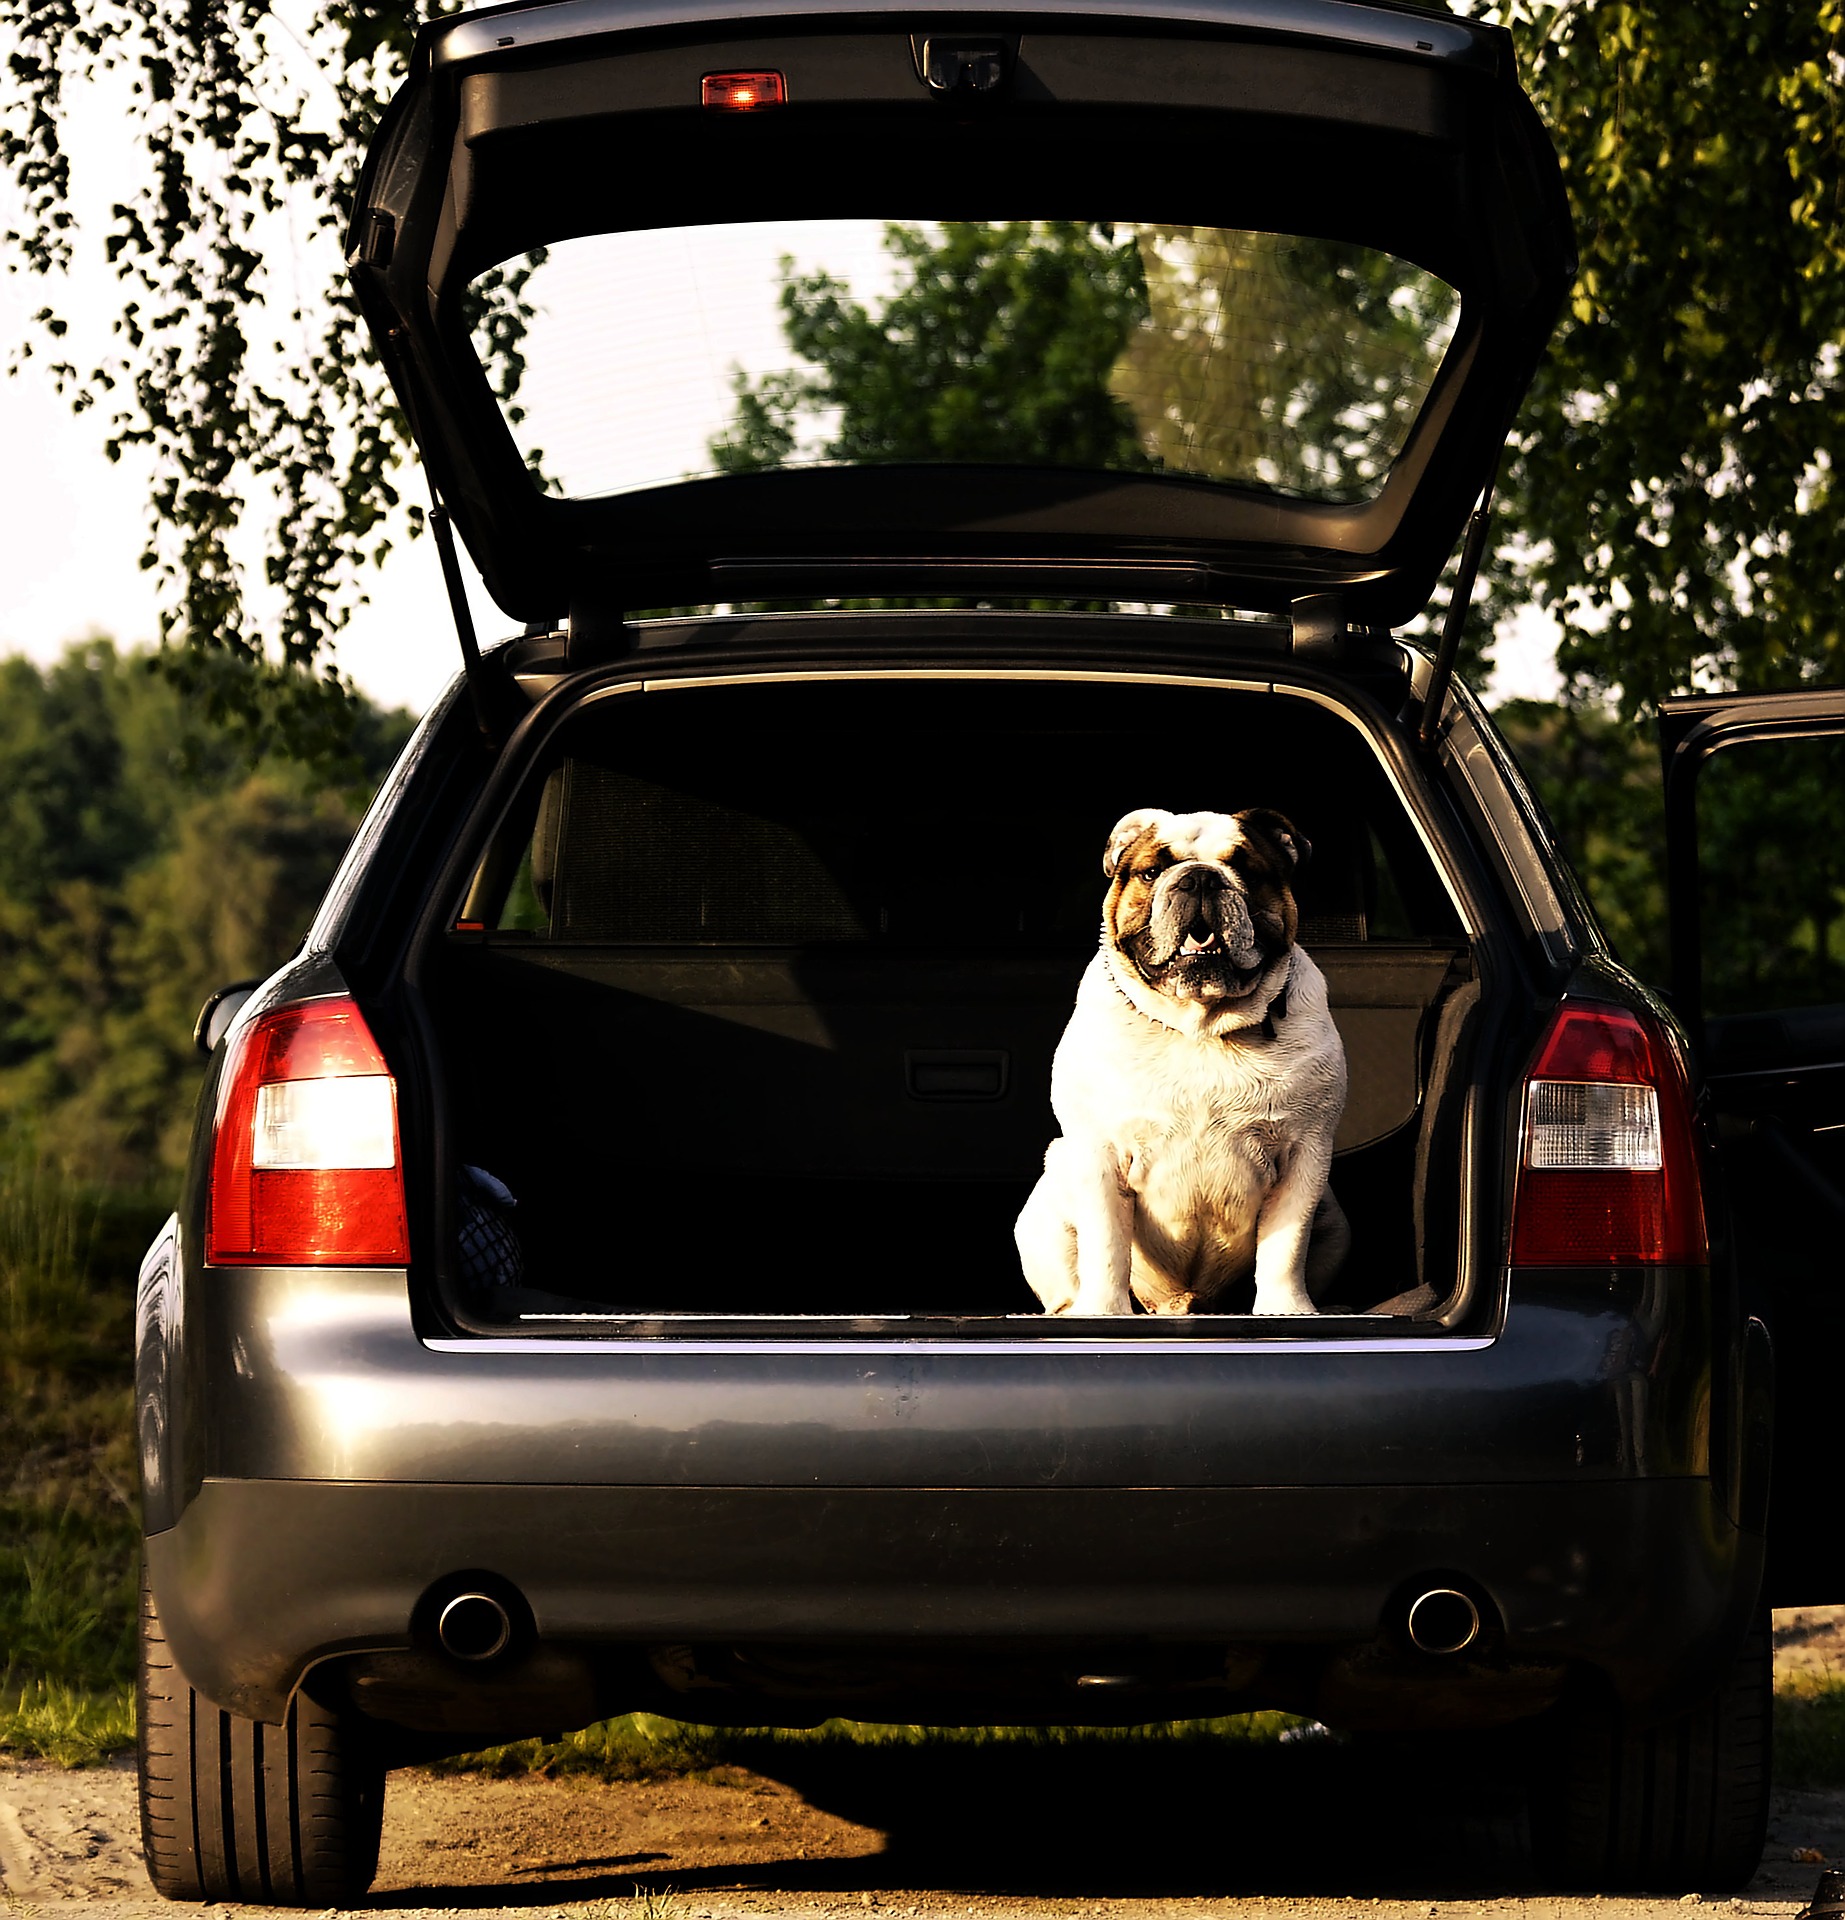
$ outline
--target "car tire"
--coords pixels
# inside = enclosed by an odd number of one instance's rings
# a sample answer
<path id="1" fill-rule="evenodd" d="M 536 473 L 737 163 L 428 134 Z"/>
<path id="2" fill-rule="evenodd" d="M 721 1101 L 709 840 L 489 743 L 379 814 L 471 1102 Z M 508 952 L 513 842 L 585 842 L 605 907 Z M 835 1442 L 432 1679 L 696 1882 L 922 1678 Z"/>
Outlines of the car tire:
<path id="1" fill-rule="evenodd" d="M 1545 1884 L 1581 1891 L 1735 1892 L 1745 1885 L 1759 1866 L 1765 1840 L 1771 1777 L 1773 1692 L 1771 1633 L 1763 1613 L 1716 1690 L 1697 1706 L 1661 1723 L 1633 1725 L 1611 1699 L 1568 1700 L 1554 1712 L 1532 1750 L 1530 1810 L 1534 1863 Z"/>
<path id="2" fill-rule="evenodd" d="M 374 1742 L 353 1722 L 299 1688 L 280 1726 L 224 1712 L 188 1685 L 172 1659 L 144 1573 L 142 1584 L 137 1700 L 139 1790 L 144 1859 L 155 1890 L 167 1899 L 322 1907 L 350 1905 L 367 1890 L 376 1872 L 383 1808 L 383 1772 Z"/>

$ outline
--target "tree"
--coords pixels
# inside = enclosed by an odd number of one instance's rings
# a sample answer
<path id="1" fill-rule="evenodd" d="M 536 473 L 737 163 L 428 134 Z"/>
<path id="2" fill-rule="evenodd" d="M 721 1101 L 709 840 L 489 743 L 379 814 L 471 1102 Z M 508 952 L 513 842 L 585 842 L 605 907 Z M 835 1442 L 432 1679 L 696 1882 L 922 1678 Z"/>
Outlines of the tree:
<path id="1" fill-rule="evenodd" d="M 1501 493 L 1507 560 L 1497 569 L 1494 612 L 1533 596 L 1565 620 L 1564 664 L 1576 701 L 1610 696 L 1635 715 L 1662 691 L 1708 679 L 1758 686 L 1840 675 L 1845 534 L 1835 495 L 1845 334 L 1845 163 L 1840 0 L 1456 0 L 1460 10 L 1511 21 L 1538 105 L 1559 140 L 1584 247 L 1584 275 L 1520 423 Z M 405 431 L 362 337 L 338 261 L 338 222 L 367 134 L 402 72 L 417 15 L 411 0 L 334 0 L 293 55 L 281 14 L 256 0 L 0 0 L 8 72 L 0 153 L 20 189 L 14 264 L 54 277 L 71 251 L 64 132 L 71 93 L 104 74 L 125 87 L 149 163 L 145 185 L 121 204 L 107 244 L 124 284 L 117 357 L 95 370 L 60 364 L 75 403 L 110 408 L 110 446 L 143 448 L 155 465 L 148 556 L 166 581 L 170 654 L 205 700 L 310 739 L 336 736 L 344 697 L 329 652 L 397 502 Z M 1120 419 L 1107 394 L 1057 357 L 1022 368 L 1043 394 L 1042 419 L 1076 401 L 1068 432 L 1106 439 Z M 253 520 L 266 533 L 266 571 L 283 608 L 267 636 L 251 620 L 234 551 L 237 528 Z M 516 382 L 521 288 L 516 278 L 483 285 L 503 394 Z M 733 465 L 766 457 L 791 395 L 768 393 L 730 441 Z M 853 337 L 869 378 L 880 349 L 851 319 L 846 292 L 813 290 L 812 322 Z M 957 412 L 940 387 L 931 406 L 973 445 L 997 418 L 990 391 Z M 1138 297 L 1125 277 L 1082 323 L 1104 338 Z M 280 675 L 225 675 L 216 661 L 255 657 L 265 646 Z M 904 381 L 888 388 L 898 423 L 917 413 Z M 42 339 L 56 351 L 62 323 L 48 304 Z M 307 284 L 289 291 L 297 243 Z"/>
<path id="2" fill-rule="evenodd" d="M 266 974 L 294 949 L 355 826 L 362 793 L 331 790 L 297 760 L 249 764 L 241 732 L 211 725 L 181 692 L 105 642 L 87 642 L 44 671 L 20 659 L 0 663 L 0 1149 L 0 1164 L 24 1155 L 64 1164 L 87 1180 L 140 1184 L 183 1164 L 200 1061 L 190 1046 L 191 1025 L 205 993 L 234 979 Z M 407 732 L 407 716 L 382 714 L 360 700 L 352 709 L 368 784 L 380 777 Z"/>
<path id="3" fill-rule="evenodd" d="M 803 275 L 784 257 L 780 301 L 787 344 L 813 370 L 734 378 L 738 407 L 734 424 L 711 448 L 719 470 L 735 472 L 779 465 L 795 451 L 802 423 L 836 419 L 819 457 L 841 461 L 1004 460 L 1024 444 L 1055 464 L 1105 466 L 1141 463 L 1133 412 L 1109 387 L 1109 374 L 1147 309 L 1138 249 L 1095 226 L 1068 222 L 949 222 L 935 239 L 911 224 L 888 224 L 884 242 L 905 277 L 875 316 L 837 278 L 823 271 Z"/>
<path id="4" fill-rule="evenodd" d="M 1647 978 L 1665 978 L 1664 838 L 1658 757 L 1637 727 L 1663 693 L 1722 685 L 1754 689 L 1845 679 L 1840 610 L 1845 561 L 1837 469 L 1845 420 L 1845 13 L 1837 0 L 1684 0 L 1670 7 L 1620 0 L 1472 0 L 1467 10 L 1510 19 L 1526 80 L 1560 146 L 1583 262 L 1566 314 L 1517 423 L 1498 508 L 1513 554 L 1492 578 L 1486 618 L 1533 598 L 1561 620 L 1562 709 L 1503 716 L 1625 958 Z M 1706 830 L 1719 861 L 1762 831 L 1775 847 L 1767 861 L 1731 860 L 1729 871 L 1777 886 L 1786 845 L 1754 796 L 1729 796 Z M 1829 915 L 1820 905 L 1809 920 L 1823 957 Z"/>
<path id="5" fill-rule="evenodd" d="M 836 276 L 783 259 L 780 304 L 787 346 L 804 366 L 734 379 L 737 415 L 710 449 L 720 471 L 751 470 L 803 457 L 839 461 L 988 461 L 1125 470 L 1166 468 L 1334 499 L 1351 497 L 1378 481 L 1435 372 L 1459 308 L 1450 289 L 1407 263 L 1339 242 L 1193 226 L 959 221 L 928 228 L 889 222 L 883 238 L 899 282 L 875 314 Z"/>
<path id="6" fill-rule="evenodd" d="M 55 280 L 79 241 L 68 205 L 72 172 L 64 138 L 73 96 L 102 84 L 123 90 L 147 164 L 137 187 L 116 204 L 104 246 L 123 287 L 113 354 L 87 368 L 66 358 L 67 323 L 49 303 L 38 315 L 44 333 L 19 351 L 51 350 L 54 375 L 77 409 L 103 408 L 109 457 L 143 449 L 153 473 L 144 564 L 160 574 L 169 661 L 201 704 L 312 746 L 342 735 L 348 690 L 330 667 L 329 643 L 362 592 L 364 564 L 380 556 L 404 437 L 381 375 L 357 342 L 357 313 L 337 270 L 339 201 L 356 155 L 402 67 L 414 24 L 408 7 L 336 6 L 317 33 L 310 75 L 290 71 L 286 29 L 264 0 L 0 0 L 8 88 L 0 152 L 15 181 L 20 212 L 9 265 Z M 253 627 L 236 549 L 238 530 L 253 517 L 263 538 L 263 571 L 282 608 L 268 636 Z M 222 672 L 217 660 L 269 663 L 270 673 Z M 308 284 L 293 286 L 292 249 L 300 246 Z M 311 96 L 316 83 L 331 92 L 318 116 Z"/>
<path id="7" fill-rule="evenodd" d="M 1144 445 L 1159 465 L 1225 479 L 1262 482 L 1282 492 L 1332 499 L 1358 498 L 1380 480 L 1434 377 L 1458 316 L 1459 300 L 1435 276 L 1374 250 L 1322 239 L 1210 228 L 1169 226 L 1142 229 L 1148 299 L 1147 322 L 1132 335 L 1113 377 L 1116 389 L 1132 397 Z"/>
<path id="8" fill-rule="evenodd" d="M 1564 621 L 1560 662 L 1577 701 L 1611 695 L 1633 717 L 1660 694 L 1708 683 L 1762 688 L 1844 678 L 1845 517 L 1837 468 L 1845 446 L 1845 15 L 1841 0 L 1505 0 L 1475 4 L 1471 12 L 1511 17 L 1524 75 L 1562 152 L 1583 266 L 1561 328 L 1516 426 L 1500 518 L 1526 551 L 1500 582 L 1497 608 L 1530 594 Z"/>

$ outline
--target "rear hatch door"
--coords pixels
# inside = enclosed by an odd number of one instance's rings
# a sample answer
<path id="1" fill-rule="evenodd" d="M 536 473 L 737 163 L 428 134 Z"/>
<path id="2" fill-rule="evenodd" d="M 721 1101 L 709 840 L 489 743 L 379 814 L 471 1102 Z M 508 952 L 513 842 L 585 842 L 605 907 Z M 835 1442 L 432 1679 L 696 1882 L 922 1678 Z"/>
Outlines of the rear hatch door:
<path id="1" fill-rule="evenodd" d="M 499 604 L 525 620 L 760 597 L 914 593 L 1204 600 L 1279 611 L 1306 594 L 1337 593 L 1352 624 L 1394 626 L 1419 611 L 1492 469 L 1574 266 L 1555 154 L 1517 82 L 1504 32 L 1403 6 L 1330 0 L 1168 0 L 1135 9 L 1043 4 L 952 15 L 808 0 L 799 9 L 565 1 L 457 16 L 426 25 L 362 178 L 348 248 L 360 301 L 435 480 Z"/>

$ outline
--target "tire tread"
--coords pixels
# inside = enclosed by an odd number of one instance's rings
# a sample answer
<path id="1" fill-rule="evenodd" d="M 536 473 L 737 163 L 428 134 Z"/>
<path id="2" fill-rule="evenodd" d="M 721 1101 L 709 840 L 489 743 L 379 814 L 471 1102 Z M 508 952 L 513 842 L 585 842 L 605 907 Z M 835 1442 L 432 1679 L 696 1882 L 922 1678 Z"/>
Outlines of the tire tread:
<path id="1" fill-rule="evenodd" d="M 1635 1725 L 1609 1699 L 1579 1700 L 1560 1710 L 1551 1741 L 1539 1751 L 1532 1800 L 1533 1842 L 1540 1874 L 1553 1884 L 1586 1891 L 1735 1892 L 1755 1873 L 1765 1841 L 1772 1762 L 1772 1641 L 1766 1615 L 1756 1620 L 1721 1683 L 1706 1700 L 1663 1724 Z"/>
<path id="2" fill-rule="evenodd" d="M 150 1882 L 161 1896 L 178 1901 L 242 1901 L 278 1906 L 345 1906 L 361 1897 L 375 1877 L 382 1820 L 383 1771 L 360 1729 L 305 1688 L 297 1690 L 283 1725 L 273 1726 L 227 1713 L 190 1687 L 174 1664 L 144 1575 L 137 1698 L 141 1831 Z"/>

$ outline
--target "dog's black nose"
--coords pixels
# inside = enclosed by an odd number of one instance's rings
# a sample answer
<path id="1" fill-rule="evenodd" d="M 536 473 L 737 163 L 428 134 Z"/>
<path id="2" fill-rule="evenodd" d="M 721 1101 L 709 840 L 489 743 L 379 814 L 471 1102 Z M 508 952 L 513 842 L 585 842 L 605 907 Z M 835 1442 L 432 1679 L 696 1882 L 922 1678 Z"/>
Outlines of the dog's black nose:
<path id="1" fill-rule="evenodd" d="M 1198 865 L 1183 871 L 1175 878 L 1173 885 L 1177 890 L 1190 894 L 1214 893 L 1222 890 L 1224 883 L 1221 875 L 1211 867 Z"/>

